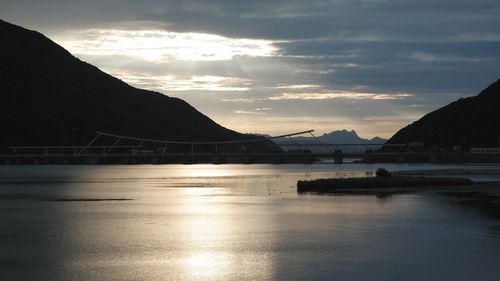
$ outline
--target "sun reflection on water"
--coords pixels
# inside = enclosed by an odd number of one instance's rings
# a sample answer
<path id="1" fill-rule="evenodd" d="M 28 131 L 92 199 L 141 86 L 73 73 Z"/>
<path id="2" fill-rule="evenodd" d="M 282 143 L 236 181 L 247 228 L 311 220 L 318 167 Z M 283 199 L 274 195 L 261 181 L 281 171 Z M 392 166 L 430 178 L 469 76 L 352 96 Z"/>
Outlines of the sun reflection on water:
<path id="1" fill-rule="evenodd" d="M 236 171 L 234 169 L 226 168 L 220 168 L 222 167 L 206 164 L 201 165 L 187 166 L 183 167 L 180 172 L 183 176 L 196 178 L 203 177 L 223 177 L 232 176 L 236 175 Z"/>
<path id="2" fill-rule="evenodd" d="M 185 259 L 185 263 L 184 264 L 187 270 L 200 279 L 204 279 L 209 277 L 222 276 L 226 275 L 229 270 L 230 261 L 228 259 L 228 255 L 223 254 L 214 252 L 200 252 L 202 253 L 197 253 Z"/>
<path id="3" fill-rule="evenodd" d="M 225 205 L 217 204 L 216 199 L 209 196 L 213 192 L 213 188 L 190 188 L 183 191 L 189 198 L 183 208 L 182 212 L 188 215 L 178 226 L 184 234 L 180 242 L 185 250 L 186 256 L 183 260 L 183 266 L 185 271 L 195 279 L 204 280 L 226 275 L 230 269 L 228 268 L 229 260 L 227 255 L 220 253 L 225 246 L 224 241 L 230 231 L 231 217 L 224 213 L 230 214 L 231 212 Z"/>
<path id="4" fill-rule="evenodd" d="M 238 279 L 238 276 L 254 276 L 259 279 L 259 277 L 272 275 L 272 262 L 267 252 L 254 250 L 265 244 L 259 242 L 259 238 L 251 237 L 251 233 L 261 229 L 266 233 L 265 229 L 273 229 L 273 224 L 265 218 L 250 217 L 243 221 L 242 206 L 233 201 L 238 197 L 221 195 L 217 188 L 187 188 L 180 191 L 186 196 L 180 211 L 183 215 L 183 219 L 177 221 L 175 227 L 177 232 L 182 234 L 178 240 L 182 256 L 180 265 L 185 276 L 189 276 L 190 280 L 209 280 Z M 265 212 L 265 205 L 258 207 L 260 211 Z M 265 243 L 272 243 L 268 237 Z M 254 249 L 250 253 L 247 249 Z M 259 201 L 267 199 L 255 199 Z"/>
<path id="5" fill-rule="evenodd" d="M 440 279 L 465 280 L 468 273 L 481 274 L 476 280 L 495 280 L 498 272 L 498 236 L 491 218 L 467 210 L 453 198 L 446 199 L 439 196 L 407 194 L 381 199 L 371 196 L 340 196 L 296 195 L 296 180 L 324 177 L 345 177 L 372 171 L 376 166 L 361 166 L 356 169 L 346 164 L 339 167 L 320 165 L 310 167 L 257 165 L 251 166 L 162 165 L 126 166 L 7 167 L 0 173 L 7 179 L 15 179 L 29 172 L 30 184 L 4 184 L 0 190 L 4 212 L 0 212 L 0 233 L 7 234 L 0 240 L 1 256 L 4 260 L 19 260 L 19 265 L 32 264 L 28 271 L 22 265 L 12 269 L 28 276 L 24 278 L 5 278 L 1 280 L 214 280 L 327 280 L 349 276 L 356 280 L 390 280 L 396 268 L 421 270 L 423 264 L 431 266 Z M 36 198 L 131 198 L 126 201 L 58 201 L 32 200 Z M 455 265 L 456 271 L 439 270 Z M 44 182 L 33 182 L 42 178 Z M 481 262 L 470 263 L 471 259 Z M 409 274 L 402 277 L 414 278 Z"/>

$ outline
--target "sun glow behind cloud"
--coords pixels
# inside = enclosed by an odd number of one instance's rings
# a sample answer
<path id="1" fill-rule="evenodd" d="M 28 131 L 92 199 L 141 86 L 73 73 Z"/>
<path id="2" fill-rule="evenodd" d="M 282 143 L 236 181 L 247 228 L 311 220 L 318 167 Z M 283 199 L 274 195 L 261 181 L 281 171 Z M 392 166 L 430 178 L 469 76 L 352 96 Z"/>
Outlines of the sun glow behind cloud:
<path id="1" fill-rule="evenodd" d="M 212 75 L 154 75 L 123 71 L 116 69 L 114 69 L 107 72 L 112 75 L 120 78 L 130 84 L 142 88 L 166 93 L 192 91 L 226 92 L 234 92 L 249 91 L 253 84 L 251 80 L 234 77 L 228 77 Z"/>
<path id="2" fill-rule="evenodd" d="M 334 99 L 357 100 L 395 100 L 407 98 L 413 96 L 413 94 L 405 93 L 369 93 L 349 91 L 331 91 L 329 92 L 316 92 L 294 93 L 282 93 L 275 95 L 263 98 L 244 98 L 226 99 L 222 99 L 223 102 L 244 103 L 252 103 L 258 101 L 271 101 L 294 100 L 330 100 Z"/>
<path id="3" fill-rule="evenodd" d="M 213 34 L 165 31 L 158 28 L 146 28 L 142 30 L 130 30 L 117 27 L 110 29 L 92 29 L 67 31 L 56 36 L 56 41 L 80 58 L 95 64 L 107 72 L 134 86 L 164 93 L 182 98 L 224 126 L 243 132 L 284 133 L 294 129 L 312 128 L 322 132 L 345 128 L 363 131 L 362 128 L 376 125 L 374 120 L 360 122 L 355 118 L 349 118 L 339 125 L 332 121 L 342 117 L 338 109 L 348 103 L 356 103 L 365 105 L 372 102 L 379 107 L 385 107 L 385 101 L 390 102 L 411 98 L 413 94 L 401 92 L 373 91 L 368 87 L 340 89 L 322 82 L 320 78 L 323 68 L 316 66 L 311 73 L 299 73 L 304 66 L 283 52 L 282 41 L 231 38 Z M 357 66 L 342 60 L 351 59 L 352 55 L 349 51 L 345 57 L 335 57 L 342 62 L 324 64 L 332 74 L 336 69 Z M 329 101 L 331 116 L 327 118 L 319 112 L 311 113 L 311 108 L 324 107 L 325 101 Z M 315 122 L 304 122 L 303 113 L 321 121 Z M 390 124 L 390 132 L 400 125 Z M 286 122 L 278 118 L 290 117 Z M 316 59 L 325 59 L 313 57 L 305 60 Z M 384 130 L 383 136 L 389 136 Z M 289 108 L 296 108 L 292 112 Z"/>
<path id="4" fill-rule="evenodd" d="M 237 114 L 255 115 L 268 115 L 271 110 L 271 108 L 263 107 L 265 108 L 256 108 L 249 110 L 235 110 L 234 113 Z"/>
<path id="5" fill-rule="evenodd" d="M 355 100 L 365 99 L 378 100 L 387 100 L 400 99 L 411 96 L 411 94 L 401 93 L 394 94 L 380 93 L 364 93 L 354 92 L 336 91 L 338 92 L 317 93 L 313 92 L 309 93 L 283 93 L 279 95 L 270 97 L 269 96 L 268 100 L 321 100 L 336 99 L 341 98 Z"/>
<path id="6" fill-rule="evenodd" d="M 321 88 L 321 85 L 315 84 L 298 84 L 296 85 L 280 85 L 275 88 L 280 89 L 293 89 L 291 90 L 302 89 L 319 88 Z"/>
<path id="7" fill-rule="evenodd" d="M 102 29 L 77 30 L 57 40 L 72 52 L 78 55 L 120 55 L 140 58 L 152 62 L 174 59 L 184 61 L 214 61 L 229 60 L 236 56 L 261 57 L 276 55 L 280 50 L 273 45 L 273 41 L 252 39 L 230 38 L 213 34 L 197 33 L 183 33 L 158 30 L 138 30 Z"/>
<path id="8" fill-rule="evenodd" d="M 168 91 L 246 91 L 250 90 L 249 85 L 250 87 L 252 83 L 250 81 L 238 78 L 232 77 L 210 76 L 200 76 L 180 77 L 172 75 L 167 75 L 165 80 L 165 85 L 163 88 Z"/>

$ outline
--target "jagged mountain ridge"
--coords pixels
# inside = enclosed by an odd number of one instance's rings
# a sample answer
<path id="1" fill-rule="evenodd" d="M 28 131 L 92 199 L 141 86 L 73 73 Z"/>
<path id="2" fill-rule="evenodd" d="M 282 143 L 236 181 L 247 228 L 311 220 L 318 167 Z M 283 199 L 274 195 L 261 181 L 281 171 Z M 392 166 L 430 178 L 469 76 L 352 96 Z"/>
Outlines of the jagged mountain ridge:
<path id="1" fill-rule="evenodd" d="M 319 142 L 329 144 L 383 144 L 387 141 L 384 139 L 379 137 L 375 137 L 371 139 L 366 139 L 362 138 L 353 130 L 349 131 L 349 130 L 344 129 L 342 130 L 336 130 L 329 133 L 324 134 L 315 138 L 311 136 L 312 137 L 305 137 L 301 136 L 297 137 L 293 137 L 293 141 L 304 143 L 317 143 Z M 291 141 L 287 139 L 282 139 L 280 140 L 276 140 L 277 143 L 286 143 Z"/>

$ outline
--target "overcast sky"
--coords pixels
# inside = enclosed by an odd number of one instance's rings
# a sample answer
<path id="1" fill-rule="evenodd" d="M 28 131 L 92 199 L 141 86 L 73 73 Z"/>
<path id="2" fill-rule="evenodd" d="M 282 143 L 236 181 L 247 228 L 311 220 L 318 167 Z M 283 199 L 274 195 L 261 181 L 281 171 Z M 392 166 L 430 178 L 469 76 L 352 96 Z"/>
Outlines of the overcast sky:
<path id="1" fill-rule="evenodd" d="M 241 132 L 277 134 L 312 129 L 319 134 L 339 129 L 355 129 L 362 137 L 389 137 L 402 127 L 431 111 L 461 97 L 474 95 L 500 77 L 500 0 L 374 0 L 242 1 L 228 0 L 210 1 L 126 0 L 96 1 L 47 0 L 13 1 L 0 0 L 0 18 L 43 33 L 70 51 L 76 56 L 133 85 L 184 99 L 222 125 Z"/>

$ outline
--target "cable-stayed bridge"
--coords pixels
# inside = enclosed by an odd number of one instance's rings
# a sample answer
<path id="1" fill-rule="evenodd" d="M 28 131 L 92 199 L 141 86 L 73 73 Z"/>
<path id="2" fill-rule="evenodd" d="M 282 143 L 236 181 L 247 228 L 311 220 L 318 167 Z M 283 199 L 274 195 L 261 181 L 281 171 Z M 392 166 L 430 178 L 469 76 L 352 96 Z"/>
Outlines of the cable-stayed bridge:
<path id="1" fill-rule="evenodd" d="M 314 130 L 309 130 L 277 136 L 249 136 L 245 139 L 217 141 L 185 141 L 152 139 L 127 136 L 96 131 L 96 135 L 87 145 L 81 146 L 12 146 L 10 154 L 0 155 L 0 164 L 185 164 L 208 163 L 216 164 L 233 163 L 242 163 L 246 164 L 259 163 L 331 163 L 360 162 L 368 163 L 381 162 L 409 163 L 428 162 L 434 163 L 445 162 L 461 163 L 469 160 L 463 153 L 443 153 L 427 152 L 421 147 L 404 144 L 393 144 L 389 145 L 375 144 L 330 144 L 321 142 L 313 135 Z M 309 141 L 298 141 L 293 136 L 310 135 Z"/>

